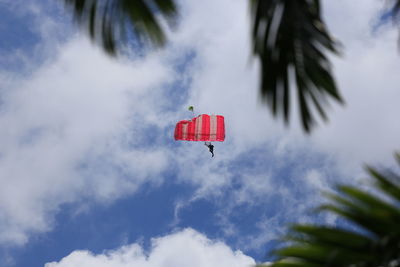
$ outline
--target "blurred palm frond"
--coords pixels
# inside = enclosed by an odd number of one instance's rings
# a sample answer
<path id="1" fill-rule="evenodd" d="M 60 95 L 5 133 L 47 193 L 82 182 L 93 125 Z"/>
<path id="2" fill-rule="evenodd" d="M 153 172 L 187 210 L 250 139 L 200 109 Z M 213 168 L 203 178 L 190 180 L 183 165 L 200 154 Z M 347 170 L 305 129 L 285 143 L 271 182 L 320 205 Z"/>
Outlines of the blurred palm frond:
<path id="1" fill-rule="evenodd" d="M 337 214 L 339 217 L 358 225 L 359 230 L 351 231 L 332 226 L 300 225 L 293 225 L 285 239 L 290 244 L 273 252 L 278 256 L 278 260 L 270 266 L 277 267 L 287 267 L 291 266 L 306 267 L 320 267 L 324 266 L 347 267 L 374 267 L 378 266 L 391 267 L 400 266 L 400 176 L 392 172 L 379 172 L 373 168 L 368 167 L 367 170 L 374 182 L 372 187 L 384 195 L 378 196 L 368 191 L 364 191 L 354 186 L 338 186 L 338 194 L 330 194 L 329 197 L 333 203 L 321 206 L 320 209 Z M 399 155 L 395 156 L 400 159 Z"/>
<path id="2" fill-rule="evenodd" d="M 261 61 L 261 95 L 270 107 L 274 116 L 282 115 L 287 124 L 289 120 L 291 95 L 291 82 L 295 82 L 297 89 L 298 102 L 302 124 L 305 131 L 309 133 L 315 123 L 315 119 L 312 109 L 320 114 L 323 120 L 328 120 L 325 110 L 329 97 L 341 103 L 343 102 L 331 72 L 330 62 L 325 53 L 330 52 L 338 55 L 338 44 L 329 34 L 321 17 L 319 0 L 295 0 L 251 0 L 251 11 L 253 23 L 253 29 L 252 33 L 254 53 Z"/>
<path id="3" fill-rule="evenodd" d="M 65 4 L 73 10 L 73 15 L 77 22 L 87 30 L 91 39 L 96 42 L 110 55 L 115 55 L 122 44 L 126 43 L 126 37 L 129 33 L 133 33 L 138 40 L 142 42 L 148 42 L 152 45 L 159 46 L 165 45 L 166 37 L 161 25 L 161 18 L 171 21 L 177 16 L 177 8 L 174 0 L 64 0 Z"/>

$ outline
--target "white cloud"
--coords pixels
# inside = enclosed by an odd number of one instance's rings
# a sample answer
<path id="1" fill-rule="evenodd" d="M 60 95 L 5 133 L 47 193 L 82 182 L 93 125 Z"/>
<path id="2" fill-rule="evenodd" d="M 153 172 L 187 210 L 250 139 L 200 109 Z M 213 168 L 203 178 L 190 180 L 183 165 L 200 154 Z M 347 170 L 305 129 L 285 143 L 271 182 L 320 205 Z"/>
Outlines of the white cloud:
<path id="1" fill-rule="evenodd" d="M 326 189 L 326 185 L 323 184 L 323 179 L 322 179 L 320 171 L 319 171 L 315 169 L 311 169 L 309 170 L 308 170 L 305 176 L 305 180 L 314 187 L 320 190 L 325 189 Z"/>
<path id="2" fill-rule="evenodd" d="M 348 172 L 365 163 L 373 164 L 380 163 L 387 165 L 391 164 L 392 153 L 400 147 L 400 126 L 397 116 L 400 112 L 400 107 L 397 103 L 400 98 L 400 92 L 398 88 L 398 71 L 400 63 L 397 47 L 397 29 L 388 25 L 381 27 L 377 32 L 373 32 L 373 27 L 376 22 L 383 3 L 377 1 L 369 0 L 367 1 L 325 1 L 326 17 L 333 31 L 344 44 L 345 50 L 343 59 L 334 59 L 335 71 L 340 88 L 346 102 L 345 108 L 337 108 L 330 114 L 331 122 L 318 128 L 312 140 L 324 153 L 328 153 L 338 159 L 340 165 Z"/>
<path id="3" fill-rule="evenodd" d="M 95 255 L 87 251 L 75 251 L 58 262 L 47 263 L 44 267 L 71 267 L 75 266 L 86 267 L 113 267 L 136 266 L 141 267 L 152 266 L 150 267 L 189 266 L 199 267 L 208 266 L 228 267 L 235 266 L 250 266 L 255 264 L 254 260 L 239 251 L 234 251 L 222 242 L 210 240 L 205 236 L 191 229 L 185 229 L 185 230 L 161 237 L 153 239 L 151 249 L 148 253 L 137 243 L 125 246 L 113 251 L 109 251 L 99 255 Z"/>
<path id="4" fill-rule="evenodd" d="M 25 243 L 28 232 L 48 230 L 51 224 L 51 215 L 58 209 L 58 205 L 88 197 L 102 201 L 109 201 L 127 193 L 134 192 L 141 183 L 159 179 L 160 172 L 167 167 L 166 150 L 155 148 L 145 150 L 137 149 L 137 142 L 146 133 L 134 124 L 148 124 L 147 116 L 158 109 L 150 106 L 151 102 L 140 102 L 167 82 L 174 75 L 154 56 L 150 56 L 144 60 L 130 63 L 114 61 L 101 54 L 86 41 L 76 38 L 59 48 L 59 55 L 38 68 L 30 77 L 11 77 L 3 98 L 4 102 L 0 116 L 0 124 L 3 129 L 0 133 L 0 167 L 1 171 L 0 206 L 0 243 L 8 242 Z"/>

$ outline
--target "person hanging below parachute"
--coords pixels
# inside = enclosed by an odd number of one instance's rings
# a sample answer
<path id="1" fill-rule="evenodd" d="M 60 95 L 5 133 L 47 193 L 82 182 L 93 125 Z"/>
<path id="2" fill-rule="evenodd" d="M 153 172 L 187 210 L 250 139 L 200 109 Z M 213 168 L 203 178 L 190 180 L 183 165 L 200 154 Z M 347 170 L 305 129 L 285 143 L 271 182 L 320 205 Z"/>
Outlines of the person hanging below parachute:
<path id="1" fill-rule="evenodd" d="M 225 139 L 225 128 L 224 117 L 220 115 L 214 115 L 202 114 L 196 117 L 195 117 L 190 120 L 181 120 L 176 124 L 174 136 L 175 140 L 186 141 L 204 141 L 209 150 L 214 158 L 214 145 L 210 142 L 215 141 L 223 142 Z M 188 109 L 193 112 L 194 110 L 192 105 Z"/>
<path id="2" fill-rule="evenodd" d="M 209 150 L 212 155 L 213 158 L 214 156 L 214 151 L 213 153 L 214 146 L 210 143 L 212 142 L 205 142 L 205 144 L 209 149 Z"/>

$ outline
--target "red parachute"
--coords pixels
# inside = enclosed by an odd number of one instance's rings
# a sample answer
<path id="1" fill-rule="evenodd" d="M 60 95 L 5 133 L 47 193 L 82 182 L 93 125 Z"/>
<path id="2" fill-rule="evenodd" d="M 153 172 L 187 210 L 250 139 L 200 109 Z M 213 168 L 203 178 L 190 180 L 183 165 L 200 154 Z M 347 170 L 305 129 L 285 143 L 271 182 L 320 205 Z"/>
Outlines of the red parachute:
<path id="1" fill-rule="evenodd" d="M 216 141 L 224 141 L 225 137 L 225 130 L 224 117 L 220 115 L 212 115 L 202 114 L 190 120 L 184 120 L 180 121 L 176 124 L 174 138 L 175 136 L 175 140 L 194 141 L 203 141 L 207 142 Z"/>

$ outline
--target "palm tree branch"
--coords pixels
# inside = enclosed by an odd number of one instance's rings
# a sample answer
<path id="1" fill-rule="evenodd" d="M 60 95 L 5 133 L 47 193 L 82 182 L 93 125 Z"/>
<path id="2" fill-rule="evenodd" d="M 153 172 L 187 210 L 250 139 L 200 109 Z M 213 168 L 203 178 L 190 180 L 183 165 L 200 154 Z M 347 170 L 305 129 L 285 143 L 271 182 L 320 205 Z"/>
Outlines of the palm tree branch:
<path id="1" fill-rule="evenodd" d="M 349 251 L 340 247 L 336 246 L 322 246 L 317 243 L 311 243 L 307 244 L 303 244 L 293 245 L 289 247 L 281 249 L 276 254 L 282 257 L 298 258 L 307 261 L 308 263 L 321 264 L 321 266 L 344 266 L 347 262 L 362 261 L 366 261 L 371 260 L 373 256 L 369 253 L 353 251 Z"/>
<path id="2" fill-rule="evenodd" d="M 303 225 L 296 225 L 291 228 L 291 231 L 287 238 L 290 240 L 303 243 L 317 243 L 321 245 L 328 246 L 339 246 L 345 249 L 360 251 L 364 250 L 370 247 L 374 240 L 367 236 L 356 233 L 342 229 L 321 226 Z"/>
<path id="3" fill-rule="evenodd" d="M 386 234 L 388 230 L 393 230 L 395 226 L 394 223 L 376 216 L 374 212 L 368 212 L 368 210 L 357 208 L 354 206 L 349 207 L 349 206 L 345 207 L 345 208 L 327 204 L 320 207 L 321 210 L 329 211 L 347 219 L 352 222 L 357 224 L 367 231 L 368 231 L 374 234 L 378 237 L 382 237 Z"/>
<path id="4" fill-rule="evenodd" d="M 295 258 L 286 258 L 272 264 L 271 267 L 312 267 L 321 267 L 321 265 L 319 264 L 315 264 L 301 259 Z"/>
<path id="5" fill-rule="evenodd" d="M 149 42 L 149 44 L 156 46 L 161 46 L 165 44 L 166 38 L 161 25 L 161 18 L 169 21 L 177 15 L 177 8 L 174 0 L 137 0 L 133 1 L 129 0 L 64 0 L 67 7 L 71 7 L 73 11 L 74 17 L 78 24 L 87 29 L 90 37 L 93 41 L 98 42 L 105 51 L 111 55 L 115 55 L 117 51 L 126 41 L 126 37 L 129 33 L 133 33 L 140 42 Z"/>
<path id="6" fill-rule="evenodd" d="M 292 1 L 282 0 L 251 0 L 253 26 L 252 36 L 254 54 L 260 59 L 262 76 L 261 81 L 261 94 L 271 108 L 273 115 L 278 116 L 282 113 L 285 123 L 289 121 L 290 103 L 290 80 L 289 69 L 294 68 L 301 120 L 306 132 L 310 132 L 315 122 L 311 106 L 314 106 L 322 118 L 326 119 L 325 106 L 321 104 L 327 96 L 337 101 L 342 102 L 330 69 L 330 63 L 325 55 L 327 51 L 338 54 L 337 43 L 330 36 L 320 15 L 320 5 L 318 0 L 311 1 L 303 0 Z M 316 89 L 320 93 L 315 93 Z"/>
<path id="7" fill-rule="evenodd" d="M 395 200 L 400 201 L 400 185 L 395 183 L 394 181 L 400 182 L 400 176 L 399 176 L 395 174 L 391 173 L 392 179 L 388 179 L 382 174 L 373 168 L 367 166 L 367 170 L 371 176 L 371 177 L 375 179 L 377 187 L 383 192 L 395 199 Z"/>
<path id="8" fill-rule="evenodd" d="M 339 190 L 343 193 L 350 199 L 354 201 L 356 205 L 359 205 L 360 207 L 364 207 L 365 210 L 377 212 L 377 214 L 383 218 L 387 218 L 391 220 L 400 220 L 400 210 L 396 207 L 370 194 L 356 188 L 349 186 L 338 186 Z"/>

